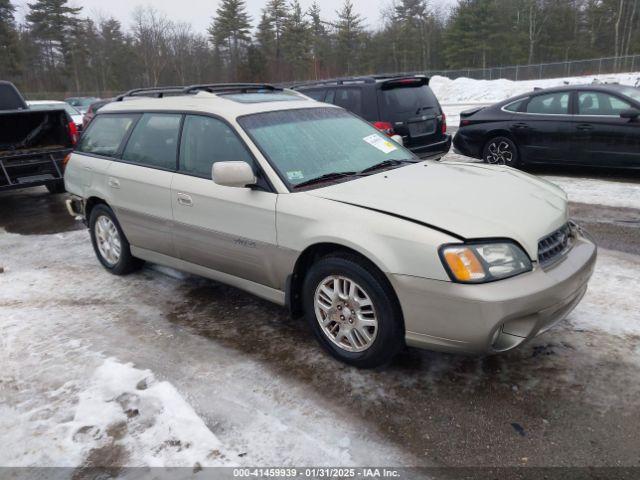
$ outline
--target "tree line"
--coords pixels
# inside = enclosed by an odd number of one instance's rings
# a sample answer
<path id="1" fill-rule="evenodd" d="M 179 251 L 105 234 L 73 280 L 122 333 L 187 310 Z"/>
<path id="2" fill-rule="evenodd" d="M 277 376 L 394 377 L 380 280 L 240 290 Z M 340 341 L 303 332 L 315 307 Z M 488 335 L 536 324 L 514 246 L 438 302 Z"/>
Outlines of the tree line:
<path id="1" fill-rule="evenodd" d="M 345 0 L 338 12 L 324 12 L 317 1 L 305 10 L 298 0 L 267 0 L 258 18 L 252 20 L 243 0 L 221 0 L 211 19 L 208 32 L 195 32 L 190 24 L 171 21 L 163 12 L 150 7 L 139 7 L 133 12 L 131 26 L 126 30 L 116 18 L 88 18 L 80 8 L 70 6 L 67 0 L 33 0 L 23 21 L 18 24 L 12 0 L 0 0 L 0 79 L 12 80 L 25 92 L 93 92 L 101 94 L 135 87 L 225 81 L 259 81 L 282 82 L 372 73 L 487 67 L 623 55 L 640 52 L 640 0 L 461 0 L 448 12 L 427 0 L 393 0 L 379 14 L 383 23 L 375 29 L 366 28 L 366 19 L 355 12 L 352 0 Z"/>

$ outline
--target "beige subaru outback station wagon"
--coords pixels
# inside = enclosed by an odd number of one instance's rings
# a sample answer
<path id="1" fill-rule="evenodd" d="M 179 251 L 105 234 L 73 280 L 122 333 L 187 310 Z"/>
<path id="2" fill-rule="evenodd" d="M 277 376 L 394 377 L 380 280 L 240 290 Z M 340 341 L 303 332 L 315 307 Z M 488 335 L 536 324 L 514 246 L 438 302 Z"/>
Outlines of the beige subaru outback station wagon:
<path id="1" fill-rule="evenodd" d="M 299 93 L 265 85 L 243 84 L 212 85 L 132 91 L 99 111 L 67 164 L 65 178 L 70 214 L 86 219 L 98 261 L 111 273 L 121 275 L 134 271 L 144 261 L 165 265 L 232 285 L 287 307 L 295 316 L 304 316 L 323 347 L 340 360 L 359 367 L 374 367 L 388 362 L 404 345 L 444 351 L 481 354 L 507 351 L 548 330 L 567 315 L 583 297 L 596 260 L 596 246 L 579 226 L 568 220 L 566 194 L 553 184 L 505 166 L 423 161 L 365 121 L 338 107 L 316 102 Z"/>

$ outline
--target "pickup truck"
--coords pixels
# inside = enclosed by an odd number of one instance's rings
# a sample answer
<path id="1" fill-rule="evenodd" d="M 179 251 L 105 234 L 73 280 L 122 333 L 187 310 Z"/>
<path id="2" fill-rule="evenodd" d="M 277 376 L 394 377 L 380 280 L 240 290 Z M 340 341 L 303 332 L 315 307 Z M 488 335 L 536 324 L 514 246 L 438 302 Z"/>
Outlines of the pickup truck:
<path id="1" fill-rule="evenodd" d="M 51 193 L 60 193 L 64 191 L 63 171 L 65 162 L 78 140 L 78 131 L 75 124 L 64 109 L 40 110 L 31 110 L 20 93 L 11 82 L 0 81 L 0 191 L 44 185 Z"/>

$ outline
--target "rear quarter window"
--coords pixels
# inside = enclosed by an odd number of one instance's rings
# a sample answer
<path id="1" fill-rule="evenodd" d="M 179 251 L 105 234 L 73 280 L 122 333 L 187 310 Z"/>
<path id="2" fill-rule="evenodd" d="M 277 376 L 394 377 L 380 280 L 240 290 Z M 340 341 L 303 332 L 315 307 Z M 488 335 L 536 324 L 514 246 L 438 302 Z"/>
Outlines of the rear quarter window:
<path id="1" fill-rule="evenodd" d="M 106 156 L 114 156 L 118 151 L 125 137 L 134 124 L 137 119 L 137 115 L 102 115 L 95 118 L 87 130 L 83 135 L 76 150 L 81 153 L 87 153 Z"/>
<path id="2" fill-rule="evenodd" d="M 513 102 L 503 107 L 503 111 L 504 110 L 511 112 L 519 112 L 521 108 L 526 101 L 528 101 L 528 96 L 527 98 L 521 99 Z"/>

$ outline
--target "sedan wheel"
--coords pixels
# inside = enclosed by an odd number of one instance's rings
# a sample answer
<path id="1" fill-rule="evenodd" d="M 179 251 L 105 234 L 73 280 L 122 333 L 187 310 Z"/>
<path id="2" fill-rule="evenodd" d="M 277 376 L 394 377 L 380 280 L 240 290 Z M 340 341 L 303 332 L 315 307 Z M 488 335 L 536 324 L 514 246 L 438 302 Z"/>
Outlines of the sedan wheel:
<path id="1" fill-rule="evenodd" d="M 368 349 L 374 342 L 378 331 L 378 322 L 375 309 L 368 293 L 358 284 L 350 278 L 332 275 L 322 280 L 315 291 L 314 302 L 316 318 L 325 336 L 338 347 L 349 352 L 362 352 Z"/>
<path id="2" fill-rule="evenodd" d="M 518 154 L 516 146 L 511 139 L 504 137 L 496 137 L 488 142 L 484 150 L 484 161 L 489 164 L 500 165 L 504 165 L 514 167 L 518 166 Z"/>

